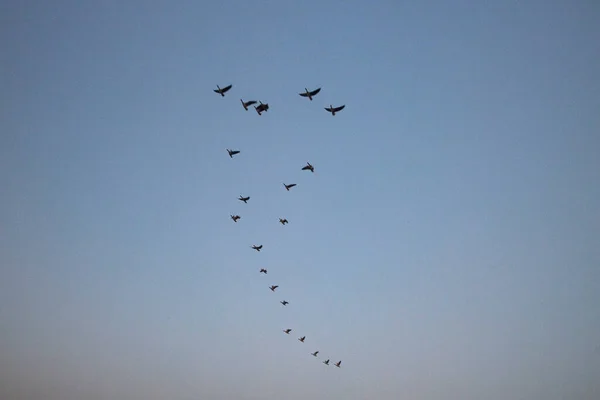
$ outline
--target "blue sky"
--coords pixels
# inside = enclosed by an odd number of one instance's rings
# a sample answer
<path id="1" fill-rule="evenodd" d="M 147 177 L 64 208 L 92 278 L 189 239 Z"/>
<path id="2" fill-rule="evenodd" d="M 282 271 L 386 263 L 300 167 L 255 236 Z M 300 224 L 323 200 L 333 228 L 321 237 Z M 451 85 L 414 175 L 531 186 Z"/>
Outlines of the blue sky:
<path id="1" fill-rule="evenodd" d="M 600 391 L 600 112 L 600 8 L 595 1 L 377 1 L 221 1 L 57 1 L 2 2 L 1 21 L 0 136 L 0 397 L 8 399 L 300 399 L 596 399 Z M 239 98 L 267 101 L 272 108 L 261 116 L 242 109 Z M 325 366 L 309 354 L 316 350 L 333 361 L 343 360 L 341 369 Z M 324 88 L 311 102 L 297 95 L 305 88 Z M 345 104 L 347 108 L 333 118 L 322 107 Z M 234 88 L 223 98 L 211 90 L 232 83 Z M 308 160 L 317 168 L 314 174 L 299 170 Z M 241 149 L 241 154 L 230 160 L 225 148 Z M 236 200 L 239 194 L 252 196 L 247 205 Z M 236 225 L 228 217 L 234 213 L 243 217 Z M 299 185 L 287 193 L 282 182 Z M 291 222 L 284 227 L 277 222 L 280 216 Z M 263 243 L 260 254 L 249 246 Z"/>

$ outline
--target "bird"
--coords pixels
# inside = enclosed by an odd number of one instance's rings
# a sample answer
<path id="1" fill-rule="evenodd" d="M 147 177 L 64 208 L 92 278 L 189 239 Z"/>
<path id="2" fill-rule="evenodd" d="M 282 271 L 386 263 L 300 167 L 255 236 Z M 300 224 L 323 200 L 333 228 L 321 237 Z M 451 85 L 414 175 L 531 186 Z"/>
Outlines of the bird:
<path id="1" fill-rule="evenodd" d="M 327 359 L 328 360 L 322 362 L 326 365 L 329 365 L 329 361 L 331 360 Z"/>
<path id="2" fill-rule="evenodd" d="M 318 357 L 317 356 L 319 352 L 320 351 L 316 351 L 313 353 L 310 354 L 313 355 L 314 357 Z"/>
<path id="3" fill-rule="evenodd" d="M 232 215 L 230 216 L 233 221 L 236 222 L 241 218 L 239 215 Z"/>
<path id="4" fill-rule="evenodd" d="M 284 219 L 280 218 L 279 217 L 279 222 L 283 225 L 287 224 L 288 223 L 289 223 L 287 219 L 283 218 Z"/>
<path id="5" fill-rule="evenodd" d="M 274 293 L 275 289 L 279 287 L 278 285 L 273 285 L 269 287 Z"/>
<path id="6" fill-rule="evenodd" d="M 260 116 L 262 113 L 263 112 L 267 112 L 269 108 L 269 107 L 268 103 L 264 103 L 264 105 L 261 101 L 260 104 L 258 106 L 254 106 L 255 109 Z"/>
<path id="7" fill-rule="evenodd" d="M 336 113 L 344 109 L 345 107 L 345 105 L 344 105 L 337 107 L 334 108 L 331 104 L 329 108 L 325 107 L 325 111 L 326 110 L 332 114 L 332 116 L 335 116 Z"/>
<path id="8" fill-rule="evenodd" d="M 289 334 L 292 330 L 293 329 L 288 329 L 290 328 L 283 330 L 284 333 Z"/>
<path id="9" fill-rule="evenodd" d="M 259 272 L 262 273 L 267 274 L 267 269 L 261 268 Z"/>
<path id="10" fill-rule="evenodd" d="M 242 201 L 247 204 L 247 202 L 250 198 L 250 196 L 246 197 L 243 197 L 241 194 L 239 198 L 237 199 L 241 201 Z"/>
<path id="11" fill-rule="evenodd" d="M 305 337 L 305 336 L 302 337 L 297 339 L 301 342 L 304 343 Z"/>
<path id="12" fill-rule="evenodd" d="M 308 97 L 312 102 L 312 97 L 318 94 L 321 90 L 321 88 L 318 88 L 312 91 L 309 91 L 306 87 L 304 93 L 299 93 L 299 95 L 303 97 Z"/>
<path id="13" fill-rule="evenodd" d="M 314 173 L 314 167 L 308 162 L 307 161 L 307 165 L 301 168 L 303 169 L 300 170 L 309 170 Z"/>
<path id="14" fill-rule="evenodd" d="M 341 367 L 341 360 L 336 363 L 334 365 L 339 368 Z"/>
<path id="15" fill-rule="evenodd" d="M 284 186 L 287 191 L 288 191 L 293 187 L 297 185 L 295 184 L 287 184 L 283 183 Z"/>
<path id="16" fill-rule="evenodd" d="M 260 246 L 254 245 L 250 246 L 257 251 L 260 252 L 261 248 L 262 250 L 263 245 L 258 245 Z"/>
<path id="17" fill-rule="evenodd" d="M 285 306 L 288 304 L 289 304 L 289 302 L 284 300 L 285 301 L 281 301 L 280 303 Z"/>
<path id="18" fill-rule="evenodd" d="M 223 97 L 224 97 L 226 92 L 230 90 L 232 87 L 231 83 L 230 85 L 227 86 L 223 88 L 220 88 L 218 84 L 217 87 L 218 88 L 213 91 L 219 94 Z"/>
<path id="19" fill-rule="evenodd" d="M 232 157 L 233 159 L 233 156 L 240 153 L 240 151 L 238 150 L 234 150 L 226 149 L 231 159 Z"/>
<path id="20" fill-rule="evenodd" d="M 241 99 L 240 100 L 242 104 L 244 109 L 247 111 L 249 106 L 257 103 L 257 101 L 253 100 L 245 102 Z"/>

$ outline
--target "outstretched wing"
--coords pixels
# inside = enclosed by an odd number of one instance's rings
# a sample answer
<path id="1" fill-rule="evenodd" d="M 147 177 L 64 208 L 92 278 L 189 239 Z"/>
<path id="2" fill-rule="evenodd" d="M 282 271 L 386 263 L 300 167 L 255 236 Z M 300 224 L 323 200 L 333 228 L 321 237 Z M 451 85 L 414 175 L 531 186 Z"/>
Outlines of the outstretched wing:
<path id="1" fill-rule="evenodd" d="M 258 103 L 257 102 L 257 101 L 249 101 L 245 103 L 247 107 L 248 106 Z"/>
<path id="2" fill-rule="evenodd" d="M 338 107 L 337 107 L 333 109 L 336 112 L 343 110 L 345 107 L 345 105 L 343 105 Z"/>
<path id="3" fill-rule="evenodd" d="M 228 91 L 232 88 L 232 85 L 231 84 L 223 88 L 221 88 L 221 92 L 224 93 Z"/>
<path id="4" fill-rule="evenodd" d="M 310 92 L 310 96 L 314 96 L 320 92 L 321 90 L 321 88 L 318 88 L 314 90 L 315 91 Z"/>
<path id="5" fill-rule="evenodd" d="M 300 93 L 298 94 L 303 97 L 307 97 L 311 94 L 310 93 L 302 92 L 304 93 Z"/>

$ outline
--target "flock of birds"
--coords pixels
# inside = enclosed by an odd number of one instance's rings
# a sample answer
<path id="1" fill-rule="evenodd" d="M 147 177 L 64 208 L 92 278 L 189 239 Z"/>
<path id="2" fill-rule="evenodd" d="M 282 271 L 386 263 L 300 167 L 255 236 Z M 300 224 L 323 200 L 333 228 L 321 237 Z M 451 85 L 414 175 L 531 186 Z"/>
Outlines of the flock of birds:
<path id="1" fill-rule="evenodd" d="M 259 116 L 268 111 L 269 107 L 268 103 L 253 100 L 247 101 L 240 99 L 243 107 L 247 112 L 249 107 L 254 105 L 254 107 Z M 311 91 L 305 88 L 305 92 L 299 93 L 300 96 L 307 98 L 311 101 L 321 91 L 321 87 Z M 338 112 L 344 109 L 345 105 L 334 107 L 332 105 L 324 108 L 334 116 Z M 220 94 L 223 98 L 233 85 L 230 85 L 222 88 L 217 85 L 217 89 L 214 89 L 214 92 Z M 308 161 L 307 164 L 300 169 L 303 171 L 309 171 L 314 173 L 314 167 Z M 236 150 L 226 149 L 230 158 L 240 153 L 240 150 Z M 238 200 L 246 204 L 250 201 L 250 196 L 245 197 L 240 194 Z M 283 183 L 284 188 L 288 191 L 297 185 L 294 183 L 287 184 Z M 230 215 L 230 218 L 236 223 L 241 219 L 241 215 Z M 259 253 L 263 247 L 262 243 L 261 245 L 253 245 L 250 247 Z M 284 218 L 279 218 L 279 222 L 284 226 L 288 224 L 288 220 Z M 279 286 L 272 285 L 268 288 L 274 293 Z M 298 338 L 301 343 L 305 343 L 306 335 Z M 267 269 L 261 268 L 259 273 L 267 275 Z M 283 306 L 287 306 L 289 302 L 285 300 L 279 301 Z M 293 330 L 289 328 L 282 331 L 289 335 Z M 329 365 L 331 359 L 325 359 L 322 364 Z M 333 364 L 337 367 L 341 368 L 341 360 Z M 319 350 L 310 354 L 318 358 Z"/>

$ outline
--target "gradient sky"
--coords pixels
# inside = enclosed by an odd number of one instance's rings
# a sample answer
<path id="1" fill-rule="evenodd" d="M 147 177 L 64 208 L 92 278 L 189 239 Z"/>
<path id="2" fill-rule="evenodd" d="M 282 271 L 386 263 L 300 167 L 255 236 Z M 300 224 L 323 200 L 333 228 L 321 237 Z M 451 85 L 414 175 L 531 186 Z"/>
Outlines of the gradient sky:
<path id="1" fill-rule="evenodd" d="M 290 399 L 543 400 L 600 399 L 600 4 L 596 1 L 205 1 L 2 1 L 0 21 L 0 398 L 8 400 Z M 239 98 L 262 100 L 272 107 L 262 117 L 241 107 Z M 327 367 L 308 353 L 316 350 L 343 368 Z M 296 93 L 322 86 L 322 92 L 311 102 Z M 347 106 L 334 118 L 322 109 L 328 104 Z M 232 83 L 234 87 L 223 99 L 212 89 Z M 308 160 L 317 168 L 314 174 L 299 170 Z M 238 148 L 243 152 L 231 160 L 224 149 Z M 236 199 L 241 193 L 252 197 L 247 206 Z M 243 217 L 236 225 L 228 218 L 233 212 Z M 282 182 L 299 184 L 287 193 Z M 277 222 L 280 216 L 291 221 L 285 228 Z M 263 243 L 260 254 L 249 246 Z M 267 287 L 281 285 L 275 295 Z"/>

